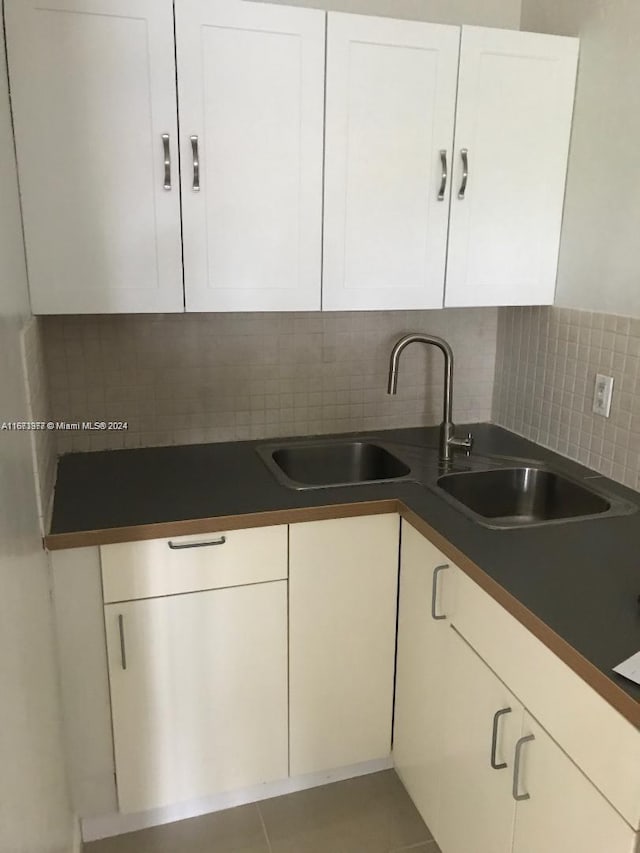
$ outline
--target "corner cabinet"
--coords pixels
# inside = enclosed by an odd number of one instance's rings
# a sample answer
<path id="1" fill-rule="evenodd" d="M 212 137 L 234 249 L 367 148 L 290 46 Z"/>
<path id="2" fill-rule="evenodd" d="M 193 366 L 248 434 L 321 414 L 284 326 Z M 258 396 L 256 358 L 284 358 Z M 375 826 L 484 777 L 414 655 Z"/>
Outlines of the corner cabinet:
<path id="1" fill-rule="evenodd" d="M 198 311 L 265 311 L 421 309 L 447 306 L 549 304 L 553 301 L 578 47 L 577 39 L 474 27 L 457 27 L 236 0 L 52 0 L 43 7 L 34 0 L 6 0 L 7 43 L 32 308 L 35 314 Z"/>
<path id="2" fill-rule="evenodd" d="M 393 514 L 308 522 L 290 525 L 289 556 L 290 770 L 292 777 L 389 758 L 391 749 L 393 704 L 398 558 L 399 516 Z"/>

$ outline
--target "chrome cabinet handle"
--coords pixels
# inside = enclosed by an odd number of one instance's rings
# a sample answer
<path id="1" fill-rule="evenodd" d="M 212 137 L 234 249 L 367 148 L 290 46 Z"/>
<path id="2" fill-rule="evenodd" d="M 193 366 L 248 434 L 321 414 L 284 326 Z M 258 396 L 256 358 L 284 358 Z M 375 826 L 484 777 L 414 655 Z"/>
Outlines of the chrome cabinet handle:
<path id="1" fill-rule="evenodd" d="M 440 149 L 441 169 L 441 182 L 437 198 L 439 202 L 444 200 L 448 176 L 447 159 L 447 153 L 445 149 Z"/>
<path id="2" fill-rule="evenodd" d="M 120 643 L 121 665 L 123 671 L 127 671 L 127 666 L 126 647 L 125 643 L 124 620 L 124 616 L 121 614 L 118 615 L 118 620 Z"/>
<path id="3" fill-rule="evenodd" d="M 431 613 L 433 620 L 444 620 L 447 618 L 445 614 L 438 614 L 436 602 L 437 601 L 438 581 L 438 577 L 441 571 L 449 568 L 449 564 L 445 564 L 438 566 L 434 569 L 432 579 L 432 592 Z"/>
<path id="4" fill-rule="evenodd" d="M 170 138 L 169 134 L 165 133 L 162 136 L 164 159 L 164 182 L 163 186 L 164 190 L 169 191 L 172 189 L 171 176 L 171 167 L 170 144 Z"/>
<path id="5" fill-rule="evenodd" d="M 496 756 L 499 721 L 502 716 L 512 712 L 510 706 L 497 711 L 494 715 L 493 719 L 491 751 L 490 760 L 491 767 L 496 770 L 507 768 L 507 762 L 497 763 L 496 760 Z"/>
<path id="6" fill-rule="evenodd" d="M 226 537 L 224 535 L 216 539 L 199 542 L 177 543 L 170 541 L 167 543 L 169 548 L 173 550 L 180 550 L 194 548 L 206 547 L 219 545 L 223 545 L 226 541 Z"/>
<path id="7" fill-rule="evenodd" d="M 519 801 L 524 801 L 530 799 L 530 794 L 526 793 L 522 794 L 518 793 L 519 787 L 519 777 L 521 754 L 522 747 L 526 743 L 535 740 L 534 734 L 522 737 L 516 742 L 514 761 L 513 781 L 512 792 L 514 800 Z"/>
<path id="8" fill-rule="evenodd" d="M 198 136 L 193 134 L 190 138 L 192 150 L 193 168 L 193 175 L 192 190 L 196 192 L 200 191 L 200 174 L 199 153 Z"/>
<path id="9" fill-rule="evenodd" d="M 462 178 L 459 192 L 457 197 L 461 200 L 465 199 L 465 194 L 467 185 L 468 175 L 468 149 L 464 148 L 460 151 L 462 162 Z"/>

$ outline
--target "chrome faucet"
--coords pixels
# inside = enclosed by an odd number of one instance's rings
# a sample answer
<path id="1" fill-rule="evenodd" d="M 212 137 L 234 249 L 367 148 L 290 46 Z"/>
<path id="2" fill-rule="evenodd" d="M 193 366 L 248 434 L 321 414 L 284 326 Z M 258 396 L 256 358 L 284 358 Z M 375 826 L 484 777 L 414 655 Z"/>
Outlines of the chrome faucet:
<path id="1" fill-rule="evenodd" d="M 440 426 L 440 436 L 439 453 L 441 462 L 451 463 L 454 448 L 464 449 L 469 453 L 473 444 L 473 438 L 470 432 L 466 438 L 456 438 L 455 433 L 455 426 L 452 420 L 453 368 L 454 357 L 451 347 L 445 340 L 438 337 L 417 333 L 405 335 L 396 342 L 392 350 L 390 360 L 388 386 L 388 394 L 395 395 L 397 391 L 398 371 L 399 359 L 402 352 L 409 344 L 416 342 L 434 346 L 441 350 L 444 356 L 444 385 L 443 420 Z"/>

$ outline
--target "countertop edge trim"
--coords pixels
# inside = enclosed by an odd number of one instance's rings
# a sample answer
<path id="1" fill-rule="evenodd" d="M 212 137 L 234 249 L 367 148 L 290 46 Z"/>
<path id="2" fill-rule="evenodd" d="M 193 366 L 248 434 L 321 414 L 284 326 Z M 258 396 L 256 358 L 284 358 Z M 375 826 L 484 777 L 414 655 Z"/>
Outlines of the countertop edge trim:
<path id="1" fill-rule="evenodd" d="M 50 550 L 58 550 L 105 545 L 264 526 L 397 512 L 424 535 L 499 604 L 503 607 L 630 723 L 640 729 L 640 704 L 619 687 L 600 670 L 455 546 L 400 500 L 391 498 L 382 500 L 276 510 L 242 514 L 65 533 L 50 534 L 44 537 L 44 547 Z"/>
<path id="2" fill-rule="evenodd" d="M 184 520 L 63 533 L 55 533 L 45 536 L 43 542 L 46 549 L 51 551 L 69 549 L 200 534 L 254 527 L 259 527 L 319 520 L 399 512 L 403 504 L 395 498 L 375 501 L 364 501 L 345 504 L 333 504 L 314 507 L 293 508 Z"/>
<path id="3" fill-rule="evenodd" d="M 469 558 L 412 510 L 401 503 L 401 516 L 424 535 L 499 604 L 516 619 L 629 722 L 640 729 L 640 704 L 620 688 L 599 669 L 582 655 L 567 641 L 558 634 Z"/>

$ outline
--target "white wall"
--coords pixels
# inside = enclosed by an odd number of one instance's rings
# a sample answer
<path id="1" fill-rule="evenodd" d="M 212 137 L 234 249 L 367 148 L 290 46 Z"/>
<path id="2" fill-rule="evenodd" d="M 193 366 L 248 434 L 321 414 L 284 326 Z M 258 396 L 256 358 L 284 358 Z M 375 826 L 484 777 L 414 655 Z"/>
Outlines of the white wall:
<path id="1" fill-rule="evenodd" d="M 638 147 L 640 134 L 640 1 L 632 0 L 522 0 L 522 29 L 581 36 L 580 60 L 558 278 L 557 305 L 640 317 L 640 159 Z"/>
<path id="2" fill-rule="evenodd" d="M 55 853 L 70 849 L 72 820 L 68 802 L 61 744 L 57 683 L 47 561 L 41 548 L 29 435 L 0 431 L 0 850 L 4 853 Z M 20 347 L 20 331 L 29 314 L 12 137 L 10 123 L 3 41 L 0 48 L 0 422 L 24 419 L 27 410 Z"/>
<path id="3" fill-rule="evenodd" d="M 521 0 L 265 0 L 265 2 L 276 2 L 286 5 L 310 7 L 352 13 L 402 18 L 449 24 L 463 24 L 498 27 L 510 29 L 518 29 L 520 24 Z"/>

